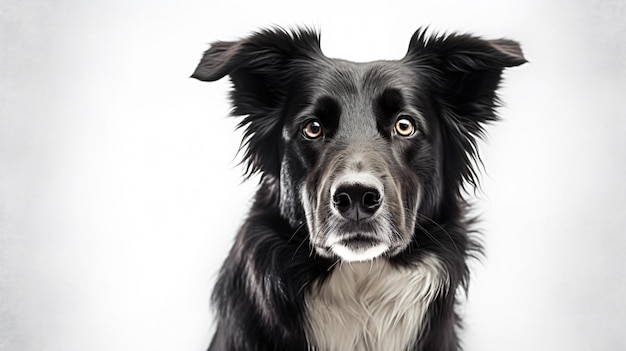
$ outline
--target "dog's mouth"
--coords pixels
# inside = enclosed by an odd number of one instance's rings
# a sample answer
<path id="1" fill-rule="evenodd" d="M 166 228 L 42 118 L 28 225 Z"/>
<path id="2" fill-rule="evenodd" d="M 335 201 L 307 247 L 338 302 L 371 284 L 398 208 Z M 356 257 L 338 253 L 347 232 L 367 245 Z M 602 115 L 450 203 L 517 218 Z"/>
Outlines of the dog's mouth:
<path id="1" fill-rule="evenodd" d="M 347 262 L 356 262 L 372 260 L 385 254 L 390 249 L 390 245 L 370 235 L 360 234 L 349 235 L 327 246 L 324 251 L 335 255 Z"/>
<path id="2" fill-rule="evenodd" d="M 368 248 L 379 243 L 379 240 L 366 235 L 360 234 L 356 234 L 344 239 L 340 240 L 337 244 L 349 247 L 356 249 Z"/>

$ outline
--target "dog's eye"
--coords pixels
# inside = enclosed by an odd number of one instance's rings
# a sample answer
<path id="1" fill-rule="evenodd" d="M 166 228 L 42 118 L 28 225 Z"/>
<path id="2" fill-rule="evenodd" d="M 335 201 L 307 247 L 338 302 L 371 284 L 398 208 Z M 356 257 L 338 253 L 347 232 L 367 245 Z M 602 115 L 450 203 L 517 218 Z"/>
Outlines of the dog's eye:
<path id="1" fill-rule="evenodd" d="M 415 132 L 415 127 L 412 121 L 406 116 L 400 116 L 397 120 L 395 124 L 395 132 L 399 135 L 404 137 L 408 137 L 413 135 Z"/>
<path id="2" fill-rule="evenodd" d="M 312 120 L 308 122 L 304 126 L 303 130 L 303 134 L 306 138 L 311 140 L 316 139 L 322 136 L 323 132 L 323 129 L 321 124 L 316 120 Z"/>

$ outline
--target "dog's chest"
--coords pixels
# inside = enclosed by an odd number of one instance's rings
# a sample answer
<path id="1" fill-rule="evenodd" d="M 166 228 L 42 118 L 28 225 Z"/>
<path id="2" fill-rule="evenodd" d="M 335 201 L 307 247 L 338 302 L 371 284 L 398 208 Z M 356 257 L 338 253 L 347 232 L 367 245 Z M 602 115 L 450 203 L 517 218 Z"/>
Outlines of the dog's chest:
<path id="1" fill-rule="evenodd" d="M 313 288 L 307 299 L 308 337 L 311 351 L 341 351 L 346 350 L 367 351 L 402 351 L 411 346 L 420 335 L 428 307 L 440 291 L 446 288 L 448 279 L 441 263 L 433 257 L 427 257 L 419 266 L 408 268 L 392 267 L 386 260 L 380 259 L 370 262 L 346 264 L 336 268 L 327 280 Z"/>

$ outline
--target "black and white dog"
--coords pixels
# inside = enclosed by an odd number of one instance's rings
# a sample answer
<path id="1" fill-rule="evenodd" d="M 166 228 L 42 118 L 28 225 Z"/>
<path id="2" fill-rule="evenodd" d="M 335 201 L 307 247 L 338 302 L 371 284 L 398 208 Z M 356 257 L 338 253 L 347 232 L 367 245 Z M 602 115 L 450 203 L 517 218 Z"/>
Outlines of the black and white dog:
<path id="1" fill-rule="evenodd" d="M 476 185 L 477 140 L 483 133 L 484 124 L 497 120 L 494 109 L 498 104 L 496 93 L 503 69 L 526 62 L 518 43 L 507 39 L 487 40 L 466 34 L 430 35 L 419 29 L 411 39 L 407 55 L 398 61 L 353 62 L 328 58 L 321 52 L 319 35 L 310 29 L 293 30 L 269 29 L 239 41 L 216 42 L 206 51 L 192 77 L 205 81 L 215 81 L 229 75 L 233 85 L 232 97 L 233 115 L 243 117 L 240 125 L 246 132 L 242 145 L 247 175 L 259 173 L 261 181 L 251 210 L 222 269 L 212 297 L 217 310 L 217 328 L 209 350 L 307 350 L 330 351 L 363 350 L 460 350 L 457 332 L 460 322 L 455 310 L 456 293 L 468 287 L 467 259 L 480 253 L 480 246 L 473 237 L 464 188 Z"/>

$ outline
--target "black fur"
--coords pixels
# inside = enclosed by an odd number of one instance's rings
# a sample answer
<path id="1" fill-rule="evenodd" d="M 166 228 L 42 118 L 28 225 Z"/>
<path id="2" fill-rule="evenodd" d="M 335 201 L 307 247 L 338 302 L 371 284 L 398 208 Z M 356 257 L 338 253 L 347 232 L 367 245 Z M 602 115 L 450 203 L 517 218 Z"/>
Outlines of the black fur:
<path id="1" fill-rule="evenodd" d="M 476 186 L 477 138 L 482 137 L 484 124 L 497 120 L 494 110 L 498 104 L 496 92 L 503 69 L 526 62 L 517 43 L 509 40 L 486 40 L 466 34 L 427 35 L 425 30 L 418 30 L 412 38 L 406 56 L 400 60 L 360 64 L 328 58 L 321 52 L 319 35 L 310 29 L 287 31 L 272 28 L 239 41 L 214 43 L 204 55 L 192 77 L 205 81 L 214 81 L 229 75 L 233 84 L 231 96 L 235 115 L 243 118 L 239 126 L 246 131 L 242 145 L 247 176 L 260 172 L 261 182 L 250 212 L 223 266 L 213 295 L 218 325 L 209 350 L 309 350 L 315 345 L 307 345 L 305 299 L 313 282 L 331 274 L 336 258 L 315 254 L 303 206 L 302 187 L 310 186 L 314 189 L 330 168 L 324 161 L 367 133 L 387 164 L 396 168 L 407 199 L 401 206 L 416 206 L 416 223 L 405 244 L 398 244 L 399 251 L 383 257 L 398 265 L 417 266 L 425 253 L 435 255 L 442 261 L 449 275 L 451 288 L 437 297 L 428 310 L 425 328 L 410 350 L 460 350 L 456 332 L 460 320 L 454 311 L 457 288 L 466 288 L 469 274 L 466 260 L 480 251 L 480 246 L 471 236 L 471 218 L 467 218 L 468 206 L 463 197 L 464 184 Z M 419 137 L 404 140 L 392 135 L 393 117 L 400 110 L 419 111 Z M 301 137 L 302 125 L 313 115 L 324 127 L 324 141 L 311 141 Z M 418 186 L 422 191 L 419 205 L 413 194 Z M 356 106 L 345 101 L 356 101 Z"/>

